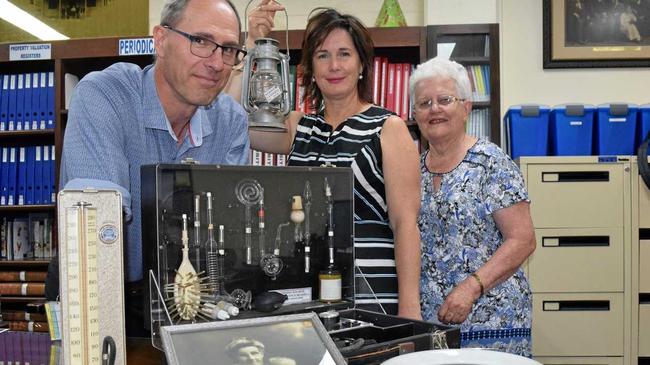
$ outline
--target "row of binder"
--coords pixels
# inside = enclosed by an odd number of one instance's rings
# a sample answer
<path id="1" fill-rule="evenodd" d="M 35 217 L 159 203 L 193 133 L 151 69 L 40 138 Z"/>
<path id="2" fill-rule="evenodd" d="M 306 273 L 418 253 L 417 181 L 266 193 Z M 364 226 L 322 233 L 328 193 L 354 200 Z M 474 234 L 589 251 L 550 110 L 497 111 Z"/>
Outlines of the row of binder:
<path id="1" fill-rule="evenodd" d="M 44 146 L 2 147 L 2 161 L 0 167 L 0 205 L 38 205 L 54 203 L 56 198 L 55 177 L 55 148 L 52 144 Z"/>
<path id="2" fill-rule="evenodd" d="M 2 87 L 0 91 L 0 131 L 42 130 L 47 129 L 53 129 L 55 124 L 55 103 L 54 72 L 35 72 L 33 73 L 11 74 L 0 74 L 0 80 Z"/>

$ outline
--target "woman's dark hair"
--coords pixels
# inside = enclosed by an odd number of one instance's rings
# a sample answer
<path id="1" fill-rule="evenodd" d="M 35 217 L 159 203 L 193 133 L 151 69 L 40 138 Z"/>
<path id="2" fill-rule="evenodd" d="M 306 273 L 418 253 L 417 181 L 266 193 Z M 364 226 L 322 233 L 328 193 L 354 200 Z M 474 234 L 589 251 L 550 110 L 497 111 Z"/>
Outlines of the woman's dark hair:
<path id="1" fill-rule="evenodd" d="M 313 58 L 316 51 L 323 43 L 326 37 L 335 29 L 342 29 L 348 32 L 351 37 L 363 68 L 362 74 L 363 78 L 358 80 L 357 87 L 359 98 L 364 101 L 372 103 L 372 72 L 374 52 L 374 44 L 367 29 L 358 18 L 351 15 L 342 14 L 331 8 L 318 8 L 314 10 L 320 10 L 310 17 L 303 37 L 302 48 L 303 52 L 301 60 L 302 74 L 302 83 L 305 88 L 305 97 L 310 100 L 315 110 L 320 109 L 323 97 L 316 83 L 312 81 L 313 75 Z"/>

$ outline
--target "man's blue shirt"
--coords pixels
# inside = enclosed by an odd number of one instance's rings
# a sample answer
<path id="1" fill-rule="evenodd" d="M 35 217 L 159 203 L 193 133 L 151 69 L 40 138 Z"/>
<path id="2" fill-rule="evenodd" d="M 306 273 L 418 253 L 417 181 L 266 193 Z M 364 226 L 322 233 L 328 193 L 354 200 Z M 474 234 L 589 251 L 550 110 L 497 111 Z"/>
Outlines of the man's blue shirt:
<path id="1" fill-rule="evenodd" d="M 140 167 L 145 164 L 168 163 L 178 163 L 187 158 L 191 158 L 203 164 L 218 164 L 241 165 L 247 164 L 249 153 L 249 144 L 246 113 L 237 102 L 223 93 L 209 106 L 198 108 L 191 120 L 189 131 L 180 145 L 177 140 L 160 102 L 154 82 L 154 64 L 141 69 L 137 64 L 117 63 L 102 71 L 90 73 L 79 82 L 72 97 L 65 134 L 61 164 L 60 187 L 81 189 L 86 187 L 119 189 L 123 196 L 123 204 L 127 215 L 125 248 L 127 282 L 142 279 L 141 184 Z"/>

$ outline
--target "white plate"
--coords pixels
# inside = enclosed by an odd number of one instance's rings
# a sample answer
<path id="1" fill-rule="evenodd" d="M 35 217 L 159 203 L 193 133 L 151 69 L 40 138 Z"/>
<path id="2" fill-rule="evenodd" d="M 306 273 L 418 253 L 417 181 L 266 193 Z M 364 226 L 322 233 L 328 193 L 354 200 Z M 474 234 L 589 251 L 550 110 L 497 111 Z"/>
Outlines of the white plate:
<path id="1" fill-rule="evenodd" d="M 459 365 L 461 364 L 470 365 L 541 365 L 540 363 L 529 358 L 507 353 L 481 349 L 467 348 L 465 349 L 432 350 L 416 352 L 402 355 L 392 358 L 382 363 L 382 365 Z"/>

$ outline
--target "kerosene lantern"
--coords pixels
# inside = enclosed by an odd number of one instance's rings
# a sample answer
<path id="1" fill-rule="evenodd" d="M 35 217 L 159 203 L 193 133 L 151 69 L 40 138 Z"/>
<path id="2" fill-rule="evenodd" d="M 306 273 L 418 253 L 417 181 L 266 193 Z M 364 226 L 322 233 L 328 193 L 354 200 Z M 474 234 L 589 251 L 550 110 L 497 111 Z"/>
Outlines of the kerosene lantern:
<path id="1" fill-rule="evenodd" d="M 278 41 L 268 38 L 261 38 L 255 41 L 255 48 L 250 51 L 244 61 L 241 102 L 244 108 L 249 114 L 249 128 L 259 130 L 283 132 L 287 130 L 283 120 L 290 111 L 289 72 L 289 57 L 279 52 Z"/>

